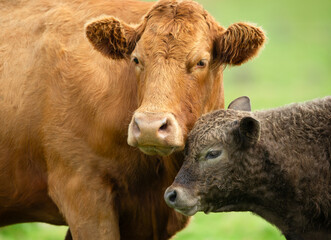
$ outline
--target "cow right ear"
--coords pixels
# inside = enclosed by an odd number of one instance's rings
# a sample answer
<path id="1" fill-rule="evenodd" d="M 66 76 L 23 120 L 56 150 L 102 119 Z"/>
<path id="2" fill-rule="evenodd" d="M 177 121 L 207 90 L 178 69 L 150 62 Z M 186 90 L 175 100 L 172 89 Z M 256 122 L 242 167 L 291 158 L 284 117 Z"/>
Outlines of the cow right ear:
<path id="1" fill-rule="evenodd" d="M 100 52 L 105 56 L 114 59 L 122 59 L 127 57 L 131 54 L 140 38 L 143 32 L 142 24 L 135 28 L 113 17 L 108 17 L 95 20 L 86 24 L 85 29 L 87 38 L 96 50 Z"/>
<path id="2" fill-rule="evenodd" d="M 259 51 L 263 46 L 265 42 L 266 38 L 264 33 L 262 29 L 253 25 L 245 23 L 236 23 L 229 26 L 225 31 L 221 27 L 219 35 L 216 39 L 216 52 L 217 58 L 222 64 L 239 65 L 247 61 L 256 56 Z"/>

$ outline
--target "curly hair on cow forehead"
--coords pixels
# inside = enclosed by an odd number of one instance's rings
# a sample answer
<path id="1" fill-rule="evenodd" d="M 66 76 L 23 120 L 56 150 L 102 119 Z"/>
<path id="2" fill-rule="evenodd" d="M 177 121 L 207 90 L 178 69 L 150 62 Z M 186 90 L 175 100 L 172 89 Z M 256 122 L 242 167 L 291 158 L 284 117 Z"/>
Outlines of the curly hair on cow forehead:
<path id="1" fill-rule="evenodd" d="M 169 20 L 166 25 L 169 28 L 163 28 L 165 31 L 170 29 L 174 32 L 179 32 L 183 24 L 187 24 L 192 25 L 204 23 L 209 29 L 213 25 L 209 23 L 215 21 L 204 9 L 201 5 L 193 1 L 187 0 L 181 1 L 183 0 L 161 0 L 155 5 L 145 17 L 147 21 L 152 18 L 160 18 Z M 153 21 L 153 23 L 160 22 L 158 21 Z M 187 21 L 188 18 L 191 21 Z"/>
<path id="2" fill-rule="evenodd" d="M 150 12 L 147 16 L 148 17 L 152 17 L 154 13 L 155 15 L 160 14 L 171 14 L 174 16 L 178 17 L 188 15 L 198 14 L 203 15 L 207 15 L 207 13 L 204 9 L 199 3 L 189 0 L 160 0 L 155 4 Z"/>

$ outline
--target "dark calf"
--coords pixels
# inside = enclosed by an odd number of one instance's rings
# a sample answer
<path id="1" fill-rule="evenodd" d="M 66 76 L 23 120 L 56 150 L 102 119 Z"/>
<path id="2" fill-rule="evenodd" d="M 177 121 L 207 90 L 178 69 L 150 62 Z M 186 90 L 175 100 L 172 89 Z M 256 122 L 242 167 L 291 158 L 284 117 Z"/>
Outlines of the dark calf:
<path id="1" fill-rule="evenodd" d="M 197 211 L 212 212 L 239 211 L 251 211 L 261 216 L 278 227 L 288 239 L 301 239 L 305 240 L 318 239 L 331 239 L 331 176 L 330 172 L 331 132 L 331 97 L 325 98 L 265 111 L 250 112 L 249 98 L 243 97 L 232 102 L 227 111 L 223 110 L 215 111 L 200 118 L 189 135 L 185 155 L 185 161 L 173 184 L 165 191 L 165 200 L 169 206 L 186 215 L 194 215 Z M 246 111 L 237 111 L 241 109 Z"/>

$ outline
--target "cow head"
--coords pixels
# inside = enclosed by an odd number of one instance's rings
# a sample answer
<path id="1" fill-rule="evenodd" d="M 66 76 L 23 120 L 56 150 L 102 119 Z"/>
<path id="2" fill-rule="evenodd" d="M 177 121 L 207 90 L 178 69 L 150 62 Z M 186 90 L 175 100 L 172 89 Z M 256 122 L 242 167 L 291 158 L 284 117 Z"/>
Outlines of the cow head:
<path id="1" fill-rule="evenodd" d="M 133 115 L 128 131 L 128 144 L 138 148 L 143 152 L 150 155 L 167 155 L 184 148 L 186 136 L 199 116 L 207 112 L 224 106 L 222 75 L 223 66 L 228 64 L 239 65 L 255 56 L 264 43 L 265 35 L 261 29 L 245 23 L 236 23 L 225 29 L 217 24 L 213 18 L 197 3 L 190 1 L 162 0 L 155 4 L 138 25 L 131 25 L 113 17 L 105 17 L 94 21 L 86 25 L 86 34 L 92 45 L 106 57 L 114 59 L 129 59 L 136 70 L 138 90 L 138 108 Z"/>
<path id="2" fill-rule="evenodd" d="M 259 175 L 262 166 L 256 156 L 250 156 L 255 145 L 259 141 L 260 131 L 260 125 L 258 121 L 251 117 L 249 112 L 250 106 L 248 98 L 241 98 L 229 105 L 229 108 L 245 111 L 220 110 L 207 114 L 200 118 L 189 135 L 185 152 L 185 160 L 180 170 L 173 183 L 166 191 L 164 196 L 166 201 L 169 206 L 186 215 L 193 215 L 198 211 L 210 212 L 225 211 L 246 210 L 250 200 L 256 203 L 252 193 L 250 196 L 248 193 L 261 190 L 261 184 L 264 188 L 267 184 L 264 175 Z M 257 180 L 261 178 L 260 184 Z"/>

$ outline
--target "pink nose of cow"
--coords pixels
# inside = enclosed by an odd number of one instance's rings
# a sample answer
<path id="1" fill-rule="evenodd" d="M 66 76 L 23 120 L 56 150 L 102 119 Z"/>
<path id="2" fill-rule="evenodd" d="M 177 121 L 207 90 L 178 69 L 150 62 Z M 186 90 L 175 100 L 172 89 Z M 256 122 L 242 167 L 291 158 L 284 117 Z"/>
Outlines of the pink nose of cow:
<path id="1" fill-rule="evenodd" d="M 137 147 L 143 152 L 149 155 L 168 155 L 177 150 L 183 149 L 184 145 L 183 135 L 178 123 L 173 115 L 168 113 L 146 113 L 136 112 L 133 117 L 131 122 L 129 126 L 128 137 L 128 144 L 132 146 Z"/>

